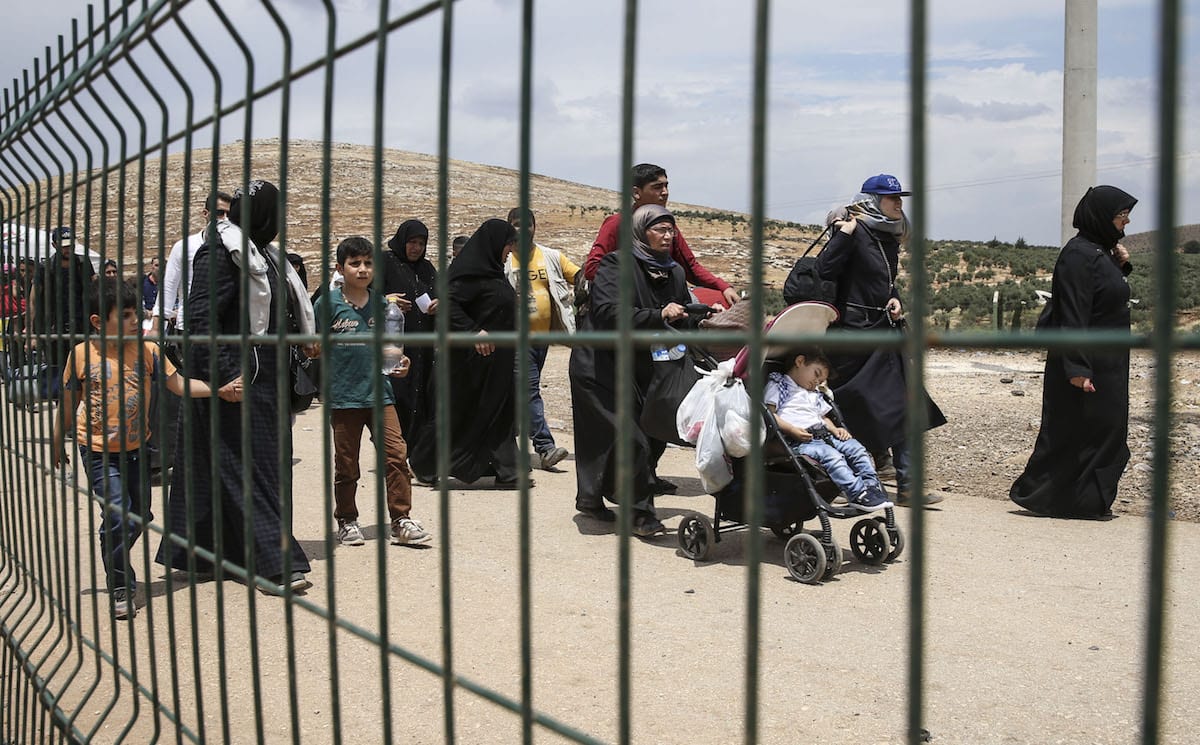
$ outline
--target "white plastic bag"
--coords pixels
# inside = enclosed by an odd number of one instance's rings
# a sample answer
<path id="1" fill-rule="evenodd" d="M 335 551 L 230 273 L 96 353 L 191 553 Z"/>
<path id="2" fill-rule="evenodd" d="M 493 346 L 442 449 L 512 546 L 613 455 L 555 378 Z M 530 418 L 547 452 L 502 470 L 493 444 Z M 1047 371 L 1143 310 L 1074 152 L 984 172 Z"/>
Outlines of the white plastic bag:
<path id="1" fill-rule="evenodd" d="M 729 484 L 733 478 L 731 466 L 727 459 L 722 445 L 719 427 L 714 416 L 709 418 L 702 427 L 696 443 L 696 467 L 704 490 L 713 495 Z"/>
<path id="2" fill-rule="evenodd" d="M 734 380 L 730 385 L 723 387 L 716 392 L 714 404 L 714 417 L 720 428 L 720 434 L 726 452 L 730 457 L 741 458 L 749 454 L 750 448 L 750 399 L 741 381 Z"/>
<path id="3" fill-rule="evenodd" d="M 715 396 L 725 381 L 732 373 L 732 363 L 721 363 L 716 370 L 705 372 L 680 403 L 676 413 L 677 432 L 680 438 L 694 445 L 698 440 L 703 425 L 712 416 Z"/>

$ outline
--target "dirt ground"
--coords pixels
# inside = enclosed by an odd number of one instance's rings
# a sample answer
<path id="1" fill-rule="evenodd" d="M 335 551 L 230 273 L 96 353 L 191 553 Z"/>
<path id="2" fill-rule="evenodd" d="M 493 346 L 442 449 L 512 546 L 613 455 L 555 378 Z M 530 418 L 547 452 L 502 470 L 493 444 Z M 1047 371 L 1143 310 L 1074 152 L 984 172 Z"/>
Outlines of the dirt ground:
<path id="1" fill-rule="evenodd" d="M 334 742 L 382 742 L 389 726 L 395 743 L 446 743 L 446 707 L 439 670 L 448 638 L 459 683 L 452 698 L 456 743 L 519 743 L 521 718 L 509 708 L 521 699 L 521 500 L 518 492 L 453 485 L 442 518 L 438 490 L 415 489 L 414 513 L 436 536 L 429 548 L 394 547 L 381 540 L 371 455 L 367 453 L 359 503 L 368 538 L 366 547 L 334 547 L 329 538 L 320 411 L 302 413 L 296 423 L 294 532 L 313 562 L 313 588 L 290 606 L 230 580 L 194 584 L 149 562 L 160 538 L 153 532 L 138 545 L 141 612 L 132 623 L 111 623 L 104 611 L 103 581 L 89 567 L 91 503 L 69 495 L 62 501 L 20 483 L 3 494 L 5 512 L 24 527 L 13 553 L 0 555 L 0 618 L 32 652 L 29 658 L 93 742 L 145 743 L 174 725 L 142 700 L 134 710 L 127 679 L 114 686 L 110 667 L 71 639 L 12 562 L 58 578 L 57 554 L 82 549 L 83 576 L 63 595 L 88 642 L 133 671 L 138 686 L 211 742 Z M 1114 521 L 1057 521 L 1023 516 L 1003 497 L 1034 439 L 1040 392 L 1038 355 L 938 351 L 929 357 L 929 388 L 952 422 L 930 436 L 931 485 L 950 494 L 926 514 L 925 726 L 935 743 L 1128 743 L 1139 737 L 1149 556 L 1143 446 L 1137 446 Z M 847 557 L 842 572 L 821 586 L 798 585 L 787 576 L 779 540 L 764 532 L 759 601 L 759 743 L 899 743 L 905 740 L 909 597 L 914 586 L 912 512 L 896 510 L 910 546 L 896 563 L 876 568 Z M 638 743 L 723 743 L 744 741 L 748 533 L 725 533 L 706 562 L 683 558 L 673 534 L 629 544 L 632 741 Z M 618 741 L 620 542 L 608 528 L 574 513 L 574 463 L 568 459 L 557 472 L 538 471 L 529 498 L 530 645 L 533 705 L 552 725 L 535 727 L 535 743 L 565 743 L 564 727 L 606 742 Z M 1200 524 L 1171 522 L 1161 743 L 1194 743 L 1200 715 L 1189 703 L 1200 682 L 1191 651 L 1200 646 L 1200 584 Z M 682 488 L 657 504 L 670 530 L 689 514 L 711 514 L 714 502 L 698 485 L 690 450 L 671 448 L 660 470 Z M 1180 396 L 1175 449 L 1195 450 L 1195 359 L 1183 359 L 1175 375 Z M 549 416 L 566 425 L 566 349 L 551 353 L 546 388 Z M 1138 356 L 1133 426 L 1150 425 L 1145 402 L 1152 369 Z M 833 524 L 836 539 L 847 548 L 850 519 Z M 510 703 L 501 706 L 474 693 L 483 685 Z M 1180 470 L 1178 484 L 1196 484 L 1195 472 Z M 573 447 L 568 430 L 555 428 L 560 444 Z M 392 647 L 386 656 L 370 638 L 377 634 Z M 1195 509 L 1176 497 L 1177 518 Z M 1194 469 L 1194 458 L 1177 457 L 1174 465 Z M 42 586 L 61 593 L 57 579 Z"/>
<path id="2" fill-rule="evenodd" d="M 1027 351 L 933 350 L 926 359 L 927 390 L 946 415 L 948 423 L 928 434 L 926 487 L 941 492 L 1007 500 L 1009 488 L 1023 470 L 1037 436 L 1040 420 L 1044 353 Z M 1200 482 L 1200 353 L 1188 352 L 1177 355 L 1171 374 L 1174 399 L 1171 429 L 1171 506 L 1176 520 L 1200 521 L 1200 496 L 1193 487 Z M 1120 485 L 1118 501 L 1113 507 L 1115 514 L 1144 515 L 1149 510 L 1152 485 L 1152 446 L 1154 363 L 1150 351 L 1135 351 L 1131 358 L 1130 413 L 1130 446 L 1132 457 Z M 568 349 L 554 349 L 543 383 L 547 410 L 553 427 L 571 431 L 569 388 L 565 372 Z"/>

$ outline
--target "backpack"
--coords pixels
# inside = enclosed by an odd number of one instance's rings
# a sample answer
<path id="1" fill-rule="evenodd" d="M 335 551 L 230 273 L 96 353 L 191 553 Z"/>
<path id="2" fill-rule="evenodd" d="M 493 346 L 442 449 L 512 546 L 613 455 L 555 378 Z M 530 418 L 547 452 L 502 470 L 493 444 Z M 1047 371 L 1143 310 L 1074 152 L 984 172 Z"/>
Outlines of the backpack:
<path id="1" fill-rule="evenodd" d="M 831 227 L 827 227 L 809 246 L 804 253 L 796 262 L 785 281 L 782 294 L 787 305 L 808 301 L 817 301 L 836 306 L 837 290 L 837 282 L 830 280 L 822 279 L 817 270 L 817 256 L 808 256 L 821 240 L 831 233 Z"/>

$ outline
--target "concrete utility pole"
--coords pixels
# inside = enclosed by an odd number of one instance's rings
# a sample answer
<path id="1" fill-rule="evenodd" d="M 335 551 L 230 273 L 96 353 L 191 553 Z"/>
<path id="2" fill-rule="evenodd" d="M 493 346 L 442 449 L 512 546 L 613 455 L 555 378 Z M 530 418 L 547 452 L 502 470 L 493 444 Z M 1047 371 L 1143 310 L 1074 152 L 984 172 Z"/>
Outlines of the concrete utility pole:
<path id="1" fill-rule="evenodd" d="M 1087 189 L 1096 184 L 1097 114 L 1097 27 L 1098 19 L 1097 0 L 1065 0 L 1062 153 L 1062 244 L 1076 233 L 1072 225 L 1074 208 Z"/>

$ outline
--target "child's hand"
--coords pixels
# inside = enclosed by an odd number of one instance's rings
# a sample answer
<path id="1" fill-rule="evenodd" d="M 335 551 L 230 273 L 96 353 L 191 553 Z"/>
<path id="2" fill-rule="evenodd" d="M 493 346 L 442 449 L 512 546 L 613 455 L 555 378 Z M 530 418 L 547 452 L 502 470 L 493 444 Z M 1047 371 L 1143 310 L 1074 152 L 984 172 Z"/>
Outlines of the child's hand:
<path id="1" fill-rule="evenodd" d="M 845 427 L 834 427 L 831 432 L 838 440 L 845 441 L 851 438 L 850 432 Z"/>
<path id="2" fill-rule="evenodd" d="M 798 429 L 791 435 L 797 442 L 805 443 L 813 441 L 814 438 L 812 434 L 806 430 Z"/>
<path id="3" fill-rule="evenodd" d="M 219 388 L 217 392 L 218 396 L 223 400 L 230 402 L 240 402 L 243 398 L 243 379 L 240 375 Z"/>
<path id="4" fill-rule="evenodd" d="M 409 374 L 411 360 L 406 355 L 402 355 L 398 362 L 396 367 L 392 371 L 388 373 L 389 377 L 403 378 Z"/>

